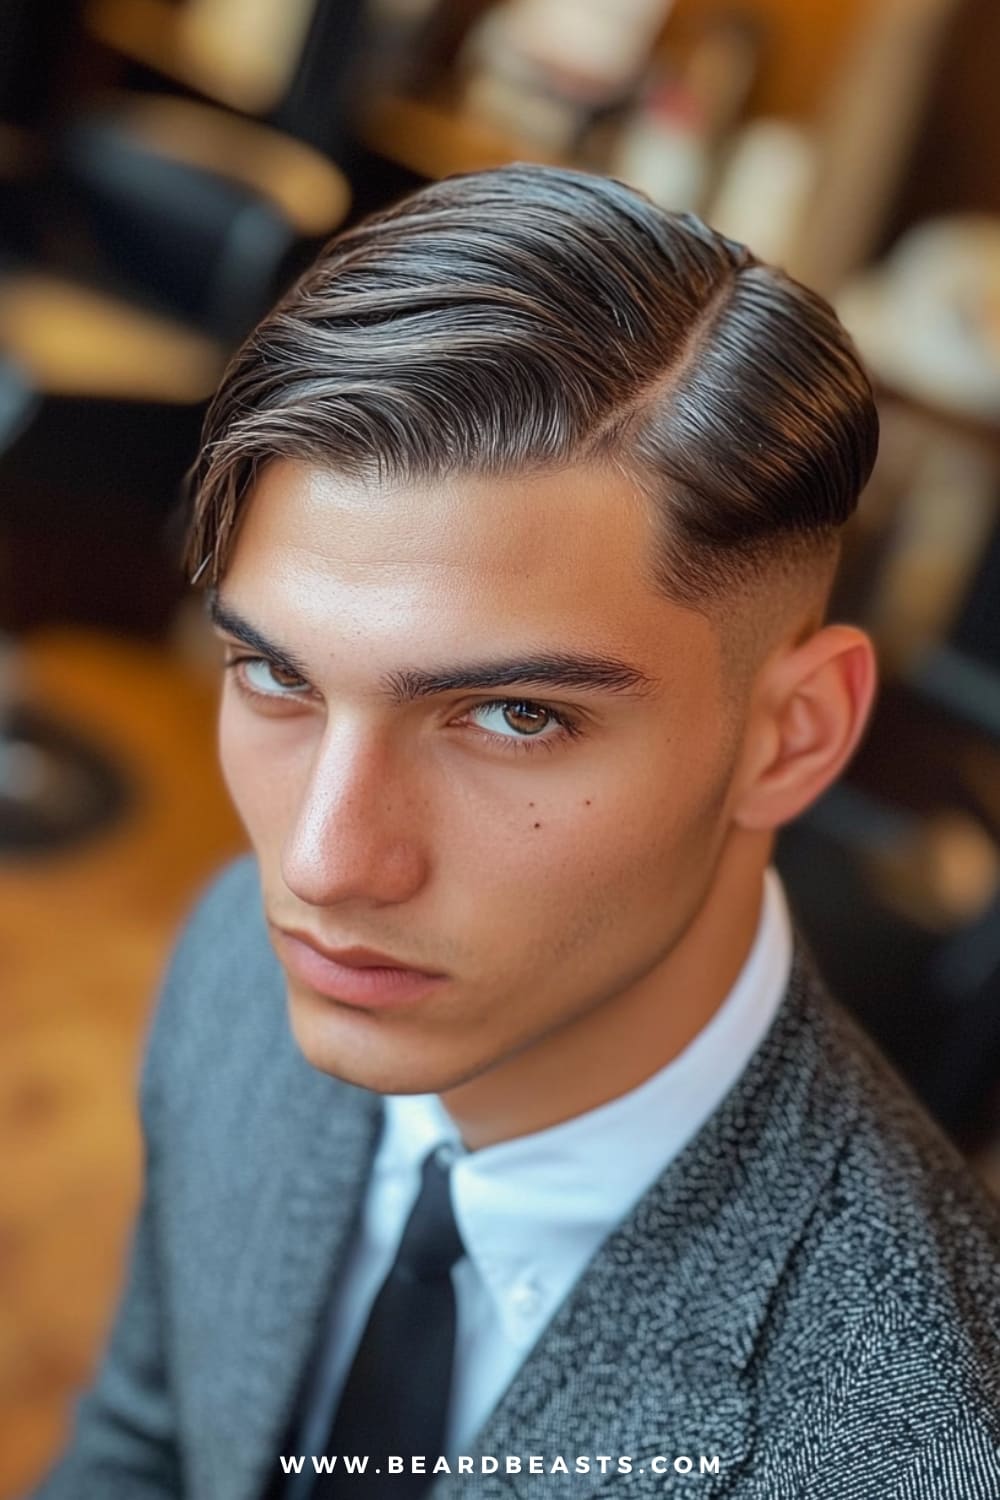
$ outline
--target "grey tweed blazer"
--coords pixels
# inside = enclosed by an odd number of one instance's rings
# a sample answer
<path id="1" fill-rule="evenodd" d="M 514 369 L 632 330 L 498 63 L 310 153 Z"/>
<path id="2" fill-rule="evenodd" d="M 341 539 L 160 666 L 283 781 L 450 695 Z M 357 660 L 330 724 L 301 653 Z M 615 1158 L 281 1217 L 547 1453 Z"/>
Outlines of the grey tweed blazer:
<path id="1" fill-rule="evenodd" d="M 501 1398 L 470 1453 L 527 1456 L 629 1455 L 632 1473 L 439 1475 L 432 1500 L 533 1500 L 691 1495 L 729 1500 L 990 1500 L 1000 1498 L 1000 1214 L 876 1051 L 821 988 L 800 945 L 788 991 L 771 1031 L 725 1102 L 601 1247 Z M 282 978 L 266 938 L 255 864 L 244 859 L 225 873 L 200 903 L 175 952 L 154 1021 L 140 1090 L 148 1169 L 127 1284 L 95 1385 L 80 1401 L 68 1451 L 36 1493 L 39 1500 L 256 1500 L 272 1470 L 361 1203 L 381 1121 L 379 1099 L 312 1069 L 287 1029 Z M 700 1456 L 718 1456 L 718 1473 L 698 1474 Z M 677 1472 L 672 1458 L 694 1458 L 694 1473 Z M 651 1471 L 654 1455 L 671 1461 L 666 1474 Z"/>

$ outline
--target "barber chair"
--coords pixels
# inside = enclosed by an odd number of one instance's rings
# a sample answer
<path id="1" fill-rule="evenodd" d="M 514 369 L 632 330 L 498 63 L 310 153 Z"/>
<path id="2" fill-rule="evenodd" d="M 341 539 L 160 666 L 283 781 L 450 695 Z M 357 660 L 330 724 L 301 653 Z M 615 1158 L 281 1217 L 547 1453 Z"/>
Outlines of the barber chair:
<path id="1" fill-rule="evenodd" d="M 126 781 L 101 753 L 26 705 L 16 631 L 66 619 L 155 634 L 166 628 L 181 590 L 174 526 L 183 476 L 194 456 L 205 405 L 231 350 L 269 306 L 305 257 L 345 218 L 350 194 L 343 174 L 306 135 L 333 137 L 339 119 L 340 93 L 304 90 L 313 63 L 300 59 L 270 112 L 303 121 L 299 138 L 210 101 L 170 93 L 169 68 L 149 86 L 154 45 L 141 88 L 93 90 L 71 65 L 95 41 L 95 6 L 0 0 L 0 24 L 9 43 L 0 72 L 0 703 L 0 855 L 55 848 L 99 827 L 128 803 Z M 124 65 L 102 37 L 104 69 L 120 74 Z M 35 91 L 23 86 L 34 71 Z"/>

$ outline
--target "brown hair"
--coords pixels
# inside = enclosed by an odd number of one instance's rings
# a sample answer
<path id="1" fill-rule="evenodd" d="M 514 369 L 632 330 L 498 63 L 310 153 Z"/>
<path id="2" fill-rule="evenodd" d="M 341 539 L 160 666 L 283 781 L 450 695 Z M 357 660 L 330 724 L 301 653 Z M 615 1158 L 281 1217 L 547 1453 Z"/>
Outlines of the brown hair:
<path id="1" fill-rule="evenodd" d="M 201 455 L 192 472 L 194 507 L 186 557 L 193 574 L 215 584 L 222 576 L 242 506 L 261 466 L 277 456 L 302 459 L 345 474 L 418 482 L 462 473 L 509 475 L 591 461 L 615 465 L 657 503 L 656 583 L 673 599 L 696 606 L 756 574 L 770 560 L 833 546 L 875 462 L 878 428 L 871 388 L 849 339 L 825 300 L 690 215 L 670 214 L 617 181 L 567 170 L 520 165 L 433 183 L 332 241 L 233 357 L 206 417 Z"/>

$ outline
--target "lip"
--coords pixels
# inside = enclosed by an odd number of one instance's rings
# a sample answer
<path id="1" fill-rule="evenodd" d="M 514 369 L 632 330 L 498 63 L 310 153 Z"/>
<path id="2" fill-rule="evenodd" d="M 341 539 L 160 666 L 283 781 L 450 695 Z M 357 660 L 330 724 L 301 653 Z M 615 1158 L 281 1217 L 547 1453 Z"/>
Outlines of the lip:
<path id="1" fill-rule="evenodd" d="M 323 947 L 308 934 L 274 927 L 280 956 L 287 970 L 296 978 L 318 993 L 349 1005 L 370 1009 L 386 1008 L 413 1004 L 446 981 L 447 976 L 409 968 L 389 956 L 361 947 L 332 950 Z"/>

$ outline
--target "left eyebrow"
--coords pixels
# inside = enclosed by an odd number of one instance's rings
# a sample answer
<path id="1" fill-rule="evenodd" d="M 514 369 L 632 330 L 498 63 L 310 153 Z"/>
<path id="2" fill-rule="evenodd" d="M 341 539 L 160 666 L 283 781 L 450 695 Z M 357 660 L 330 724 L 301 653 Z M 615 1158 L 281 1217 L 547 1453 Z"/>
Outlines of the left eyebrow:
<path id="1" fill-rule="evenodd" d="M 405 669 L 390 673 L 383 680 L 383 689 L 397 705 L 448 692 L 485 690 L 522 685 L 549 689 L 606 693 L 627 697 L 642 697 L 658 685 L 638 668 L 618 659 L 607 656 L 546 651 L 524 657 L 428 669 Z"/>
<path id="2" fill-rule="evenodd" d="M 448 665 L 429 669 L 403 668 L 381 677 L 379 689 L 396 706 L 447 693 L 521 686 L 569 691 L 602 693 L 638 698 L 651 692 L 660 684 L 637 667 L 610 655 L 544 651 L 521 657 Z M 207 598 L 208 612 L 213 623 L 289 673 L 308 681 L 310 675 L 306 664 L 292 652 L 270 640 L 211 591 Z"/>

